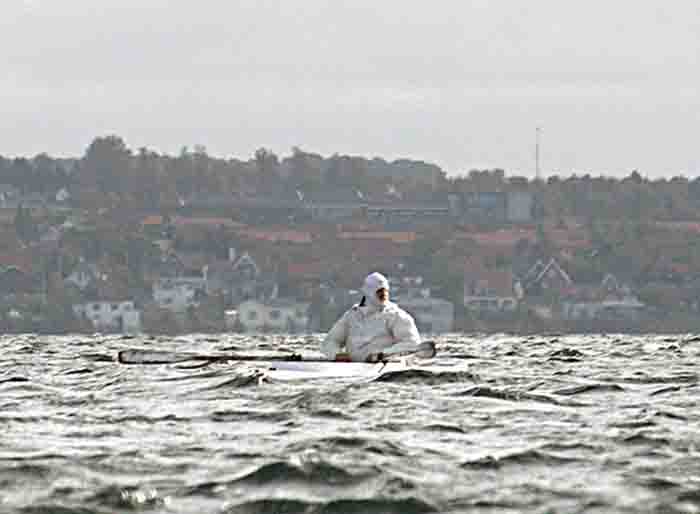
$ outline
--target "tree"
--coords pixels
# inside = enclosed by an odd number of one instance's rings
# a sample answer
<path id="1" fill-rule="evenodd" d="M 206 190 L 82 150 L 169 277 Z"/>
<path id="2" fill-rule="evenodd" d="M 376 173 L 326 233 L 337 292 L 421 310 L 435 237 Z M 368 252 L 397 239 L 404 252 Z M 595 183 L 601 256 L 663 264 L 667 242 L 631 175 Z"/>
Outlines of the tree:
<path id="1" fill-rule="evenodd" d="M 264 189 L 268 189 L 280 181 L 279 169 L 279 161 L 277 156 L 272 152 L 264 148 L 260 148 L 255 151 L 254 158 L 258 175 L 258 184 Z"/>
<path id="2" fill-rule="evenodd" d="M 117 136 L 111 135 L 104 137 L 98 137 L 90 144 L 82 161 L 82 168 L 83 180 L 89 185 L 94 185 L 102 192 L 121 192 L 130 167 L 131 152 L 126 146 L 123 140 Z"/>
<path id="3" fill-rule="evenodd" d="M 26 208 L 20 203 L 17 208 L 14 220 L 14 225 L 17 236 L 25 242 L 36 239 L 38 233 L 38 229 L 35 222 L 33 221 L 30 210 Z"/>

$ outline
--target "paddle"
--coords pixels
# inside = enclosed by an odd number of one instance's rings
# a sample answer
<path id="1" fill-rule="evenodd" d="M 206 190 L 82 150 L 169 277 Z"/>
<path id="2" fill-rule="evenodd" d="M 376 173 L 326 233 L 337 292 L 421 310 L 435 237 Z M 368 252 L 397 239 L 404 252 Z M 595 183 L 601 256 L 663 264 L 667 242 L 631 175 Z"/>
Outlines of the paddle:
<path id="1" fill-rule="evenodd" d="M 117 361 L 123 364 L 172 364 L 190 361 L 205 361 L 209 362 L 226 361 L 265 361 L 269 362 L 282 361 L 323 362 L 328 363 L 336 362 L 322 358 L 305 358 L 298 354 L 282 355 L 255 355 L 233 354 L 200 354 L 142 349 L 127 349 L 118 352 Z M 431 341 L 426 341 L 417 346 L 415 350 L 409 353 L 421 358 L 432 358 L 436 353 L 435 343 Z M 393 352 L 389 348 L 381 354 L 385 357 L 406 353 L 405 351 Z"/>

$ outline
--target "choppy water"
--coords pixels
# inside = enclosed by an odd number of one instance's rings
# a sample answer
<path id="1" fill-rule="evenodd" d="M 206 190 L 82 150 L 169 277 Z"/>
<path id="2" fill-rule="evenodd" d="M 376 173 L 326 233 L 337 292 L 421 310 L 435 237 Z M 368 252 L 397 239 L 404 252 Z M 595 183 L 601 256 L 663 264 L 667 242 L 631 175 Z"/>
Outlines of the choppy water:
<path id="1" fill-rule="evenodd" d="M 313 352 L 318 337 L 222 337 L 191 336 L 172 339 L 123 339 L 119 337 L 3 337 L 0 365 L 0 512 L 79 514 L 137 512 L 192 513 L 410 513 L 439 512 L 564 514 L 569 513 L 700 513 L 700 423 L 698 375 L 700 341 L 690 336 L 444 337 L 437 340 L 440 353 L 427 370 L 396 372 L 362 384 L 334 380 L 259 385 L 249 364 L 125 366 L 111 360 L 119 349 L 131 347 L 205 351 L 248 350 Z"/>

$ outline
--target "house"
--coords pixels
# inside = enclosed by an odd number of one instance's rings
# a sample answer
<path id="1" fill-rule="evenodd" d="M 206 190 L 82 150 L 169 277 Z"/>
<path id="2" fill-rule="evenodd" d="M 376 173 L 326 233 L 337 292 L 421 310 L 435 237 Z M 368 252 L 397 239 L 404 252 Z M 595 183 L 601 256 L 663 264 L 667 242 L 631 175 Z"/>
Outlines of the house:
<path id="1" fill-rule="evenodd" d="M 58 190 L 55 195 L 55 201 L 59 203 L 66 203 L 69 199 L 70 201 L 71 196 L 68 190 L 65 187 Z"/>
<path id="2" fill-rule="evenodd" d="M 550 292 L 563 296 L 567 294 L 573 286 L 573 281 L 565 271 L 554 258 L 550 258 L 546 263 L 540 259 L 535 262 L 524 275 L 521 280 L 526 294 L 536 296 Z"/>
<path id="3" fill-rule="evenodd" d="M 149 274 L 153 279 L 164 278 L 187 278 L 193 283 L 198 283 L 204 289 L 204 271 L 211 259 L 207 254 L 196 252 L 180 252 L 169 250 L 158 258 L 149 263 Z"/>
<path id="4" fill-rule="evenodd" d="M 238 319 L 243 331 L 248 332 L 296 332 L 306 330 L 309 324 L 310 316 L 310 303 L 297 301 L 289 299 L 273 299 L 265 301 L 251 300 L 245 301 L 238 306 Z"/>
<path id="5" fill-rule="evenodd" d="M 600 284 L 591 286 L 579 286 L 562 300 L 562 319 L 577 321 L 581 320 L 636 321 L 640 319 L 646 306 L 632 292 L 630 288 L 619 283 L 616 277 L 608 273 L 603 279 Z"/>
<path id="6" fill-rule="evenodd" d="M 175 312 L 184 312 L 190 307 L 196 306 L 198 298 L 197 289 L 192 283 L 184 282 L 177 278 L 164 278 L 153 283 L 153 298 L 155 303 L 161 308 Z"/>
<path id="7" fill-rule="evenodd" d="M 64 279 L 64 283 L 73 285 L 81 291 L 85 291 L 87 288 L 96 284 L 102 275 L 95 264 L 89 263 L 82 258 L 81 258 L 76 266 L 70 274 Z"/>
<path id="8" fill-rule="evenodd" d="M 401 296 L 395 300 L 401 307 L 412 315 L 420 332 L 424 333 L 437 334 L 445 333 L 453 331 L 454 327 L 455 315 L 454 304 L 446 300 L 432 297 L 428 295 L 424 297 L 419 296 L 406 298 Z"/>
<path id="9" fill-rule="evenodd" d="M 522 296 L 520 285 L 515 279 L 511 271 L 484 270 L 474 273 L 465 273 L 464 284 L 464 304 L 466 309 L 474 312 L 488 314 L 503 314 L 515 311 Z"/>
<path id="10" fill-rule="evenodd" d="M 402 308 L 412 315 L 420 332 L 424 333 L 437 334 L 451 332 L 454 327 L 455 315 L 454 304 L 446 300 L 437 298 L 431 296 L 430 289 L 426 288 L 422 288 L 420 292 L 411 290 L 405 293 L 400 296 L 396 296 L 394 300 Z"/>
<path id="11" fill-rule="evenodd" d="M 451 215 L 463 222 L 484 222 L 501 223 L 506 221 L 508 213 L 507 210 L 507 193 L 498 191 L 488 192 L 453 192 L 449 193 L 447 203 Z"/>
<path id="12" fill-rule="evenodd" d="M 304 217 L 304 207 L 294 191 L 281 190 L 265 195 L 255 195 L 251 196 L 227 193 L 214 194 L 210 193 L 194 193 L 184 200 L 184 204 L 189 207 L 209 209 L 222 208 L 231 209 L 238 213 L 237 218 L 246 223 L 253 224 L 288 221 Z"/>
<path id="13" fill-rule="evenodd" d="M 291 263 L 287 265 L 286 276 L 286 285 L 288 289 L 294 291 L 293 295 L 298 298 L 311 299 L 319 291 L 324 280 L 329 280 L 332 274 L 332 265 L 326 260 L 319 259 L 300 263 Z"/>
<path id="14" fill-rule="evenodd" d="M 204 267 L 203 271 L 207 294 L 223 294 L 228 304 L 234 305 L 244 300 L 269 296 L 274 288 L 275 282 L 262 277 L 260 268 L 256 261 L 248 252 L 244 252 L 239 256 L 234 248 L 230 248 L 228 261 L 216 261 Z"/>
<path id="15" fill-rule="evenodd" d="M 367 219 L 373 222 L 388 225 L 408 225 L 420 223 L 424 224 L 429 223 L 444 223 L 450 215 L 450 211 L 446 197 L 441 201 L 413 201 L 373 202 L 367 205 Z"/>
<path id="16" fill-rule="evenodd" d="M 141 328 L 141 318 L 140 311 L 136 310 L 132 301 L 122 301 L 120 302 L 92 302 L 73 305 L 73 311 L 77 317 L 90 321 L 96 330 L 107 331 L 118 331 L 126 333 L 131 333 L 140 332 Z"/>
<path id="17" fill-rule="evenodd" d="M 159 258 L 155 259 L 149 263 L 149 275 L 156 278 L 173 278 L 185 275 L 186 271 L 185 265 L 175 251 L 170 250 L 161 254 Z"/>

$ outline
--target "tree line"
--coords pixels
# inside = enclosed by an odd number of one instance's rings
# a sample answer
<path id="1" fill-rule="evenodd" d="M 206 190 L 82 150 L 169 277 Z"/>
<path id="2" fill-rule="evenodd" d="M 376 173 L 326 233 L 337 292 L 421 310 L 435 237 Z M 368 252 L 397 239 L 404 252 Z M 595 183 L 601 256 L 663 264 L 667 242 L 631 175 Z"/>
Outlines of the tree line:
<path id="1" fill-rule="evenodd" d="M 288 156 L 281 157 L 266 148 L 259 148 L 247 159 L 223 158 L 210 155 L 204 146 L 184 147 L 178 155 L 163 154 L 144 147 L 132 151 L 120 136 L 111 135 L 95 138 L 80 158 L 54 158 L 44 153 L 33 157 L 0 157 L 0 183 L 14 186 L 23 193 L 35 192 L 52 194 L 63 188 L 87 189 L 124 196 L 150 207 L 157 206 L 165 200 L 197 193 L 263 193 L 279 190 L 308 192 L 344 189 L 392 193 L 401 196 L 454 192 L 530 191 L 536 198 L 541 217 L 556 219 L 572 216 L 583 219 L 690 220 L 700 219 L 700 179 L 681 176 L 653 179 L 645 178 L 635 169 L 621 178 L 591 174 L 549 177 L 543 180 L 507 175 L 504 169 L 471 170 L 461 175 L 451 176 L 435 164 L 406 159 L 389 162 L 383 159 L 334 154 L 326 157 L 294 147 Z"/>

